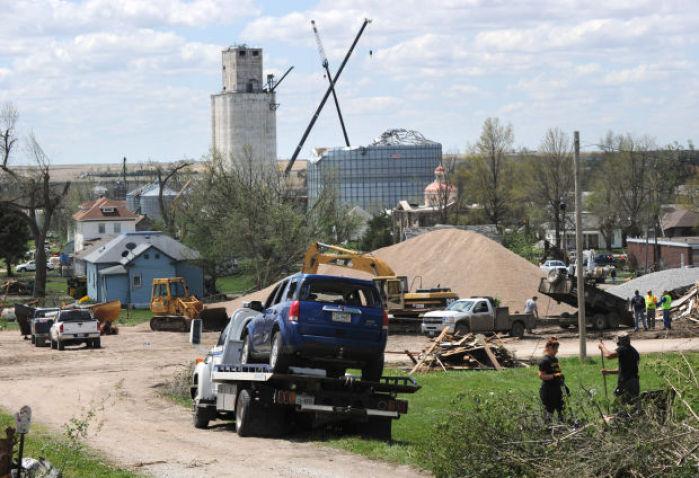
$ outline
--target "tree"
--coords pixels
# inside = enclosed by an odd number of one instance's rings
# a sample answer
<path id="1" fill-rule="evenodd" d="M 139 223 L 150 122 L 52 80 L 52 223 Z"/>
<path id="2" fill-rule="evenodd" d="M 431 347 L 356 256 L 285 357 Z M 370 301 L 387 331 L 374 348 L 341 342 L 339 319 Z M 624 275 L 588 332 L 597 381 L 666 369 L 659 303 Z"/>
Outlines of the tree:
<path id="1" fill-rule="evenodd" d="M 185 161 L 180 161 L 165 168 L 160 164 L 155 164 L 154 167 L 159 187 L 158 200 L 161 217 L 167 231 L 171 236 L 175 236 L 175 221 L 174 216 L 176 204 L 174 200 L 170 202 L 166 202 L 164 198 L 164 191 L 168 184 L 178 173 L 191 165 L 191 162 Z"/>
<path id="2" fill-rule="evenodd" d="M 385 212 L 380 213 L 375 215 L 369 220 L 367 229 L 362 240 L 361 249 L 365 251 L 370 251 L 393 244 L 392 227 L 392 220 L 389 214 Z"/>
<path id="3" fill-rule="evenodd" d="M 31 232 L 22 218 L 14 212 L 0 206 L 0 257 L 4 259 L 6 264 L 8 276 L 12 276 L 12 265 L 16 263 L 23 258 L 28 250 L 28 242 L 31 238 Z"/>
<path id="4" fill-rule="evenodd" d="M 47 235 L 51 227 L 53 215 L 69 191 L 70 182 L 60 185 L 51 183 L 49 160 L 35 136 L 30 134 L 27 141 L 28 156 L 35 166 L 21 170 L 12 167 L 10 162 L 18 141 L 16 125 L 19 116 L 15 107 L 8 103 L 0 107 L 0 156 L 3 162 L 0 166 L 2 185 L 0 192 L 0 206 L 17 214 L 29 228 L 34 239 L 36 251 L 35 256 L 36 265 L 34 297 L 45 297 L 47 267 L 45 246 Z"/>
<path id="5" fill-rule="evenodd" d="M 536 204 L 543 207 L 554 227 L 556 247 L 561 248 L 561 227 L 566 218 L 565 214 L 566 204 L 570 197 L 573 189 L 573 165 L 572 146 L 569 136 L 557 128 L 549 128 L 546 133 L 541 143 L 538 154 L 529 156 L 530 173 L 530 190 Z"/>
<path id="6" fill-rule="evenodd" d="M 472 189 L 475 198 L 482 206 L 489 221 L 497 227 L 501 226 L 509 210 L 512 180 L 507 155 L 512 149 L 514 137 L 511 125 L 502 125 L 498 118 L 487 118 L 484 122 L 479 140 L 475 147 L 475 155 L 471 156 L 468 186 Z"/>

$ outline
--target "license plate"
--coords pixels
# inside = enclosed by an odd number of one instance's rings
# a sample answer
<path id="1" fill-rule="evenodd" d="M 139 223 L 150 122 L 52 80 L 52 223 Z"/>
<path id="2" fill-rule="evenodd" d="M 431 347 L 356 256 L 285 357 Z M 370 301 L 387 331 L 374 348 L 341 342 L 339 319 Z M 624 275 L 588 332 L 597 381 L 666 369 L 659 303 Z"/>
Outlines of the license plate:
<path id="1" fill-rule="evenodd" d="M 338 322 L 346 323 L 350 323 L 351 321 L 351 314 L 347 312 L 332 312 L 332 320 Z"/>
<path id="2" fill-rule="evenodd" d="M 420 303 L 416 303 L 418 304 L 414 304 L 413 307 L 416 309 L 424 309 L 425 307 L 425 305 Z"/>
<path id="3" fill-rule="evenodd" d="M 296 396 L 296 404 L 299 405 L 313 405 L 314 403 L 314 397 L 309 395 L 304 395 L 300 394 Z"/>

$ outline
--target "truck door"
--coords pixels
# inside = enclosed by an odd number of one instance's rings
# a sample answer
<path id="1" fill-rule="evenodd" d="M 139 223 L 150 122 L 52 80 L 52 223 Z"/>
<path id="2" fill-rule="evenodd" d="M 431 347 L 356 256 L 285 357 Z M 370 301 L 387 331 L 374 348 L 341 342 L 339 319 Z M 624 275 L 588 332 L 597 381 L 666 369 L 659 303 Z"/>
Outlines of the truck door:
<path id="1" fill-rule="evenodd" d="M 494 324 L 494 314 L 487 300 L 480 300 L 475 305 L 472 311 L 471 320 L 471 332 L 485 332 L 493 330 Z"/>

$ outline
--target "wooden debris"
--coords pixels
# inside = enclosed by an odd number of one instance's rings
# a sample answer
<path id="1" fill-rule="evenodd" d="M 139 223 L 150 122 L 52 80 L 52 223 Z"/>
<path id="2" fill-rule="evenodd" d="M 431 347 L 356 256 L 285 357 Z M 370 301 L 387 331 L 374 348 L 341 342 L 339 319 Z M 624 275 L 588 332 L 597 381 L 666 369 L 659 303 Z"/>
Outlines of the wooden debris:
<path id="1" fill-rule="evenodd" d="M 506 367 L 513 367 L 520 366 L 511 353 L 505 346 L 502 338 L 498 336 L 486 337 L 482 335 L 468 334 L 464 336 L 448 335 L 444 330 L 426 350 L 421 353 L 410 373 L 456 370 L 501 370 Z"/>

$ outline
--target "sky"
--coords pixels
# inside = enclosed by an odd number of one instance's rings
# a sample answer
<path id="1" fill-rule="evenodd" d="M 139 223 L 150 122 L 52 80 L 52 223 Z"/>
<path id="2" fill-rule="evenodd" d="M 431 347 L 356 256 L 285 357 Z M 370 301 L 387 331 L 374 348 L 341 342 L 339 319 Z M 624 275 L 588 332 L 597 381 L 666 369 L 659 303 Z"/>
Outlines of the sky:
<path id="1" fill-rule="evenodd" d="M 111 163 L 126 156 L 130 161 L 196 159 L 207 153 L 211 142 L 211 95 L 221 91 L 221 49 L 236 43 L 264 48 L 264 72 L 280 75 L 292 64 L 295 68 L 277 91 L 277 149 L 280 160 L 290 157 L 327 86 L 309 21 L 315 19 L 333 72 L 337 69 L 365 17 L 372 19 L 338 83 L 337 90 L 352 146 L 366 144 L 389 128 L 413 129 L 442 144 L 445 152 L 464 151 L 477 141 L 483 121 L 491 116 L 513 125 L 516 147 L 537 148 L 547 128 L 558 127 L 567 132 L 580 130 L 583 149 L 591 149 L 608 130 L 653 136 L 659 144 L 699 140 L 699 2 L 648 0 L 432 0 L 336 0 L 304 1 L 235 0 L 0 0 L 0 102 L 11 101 L 20 110 L 20 134 L 34 133 L 54 163 Z M 328 102 L 300 155 L 308 159 L 314 146 L 343 146 L 343 137 L 332 102 Z M 14 161 L 22 162 L 22 151 Z"/>

